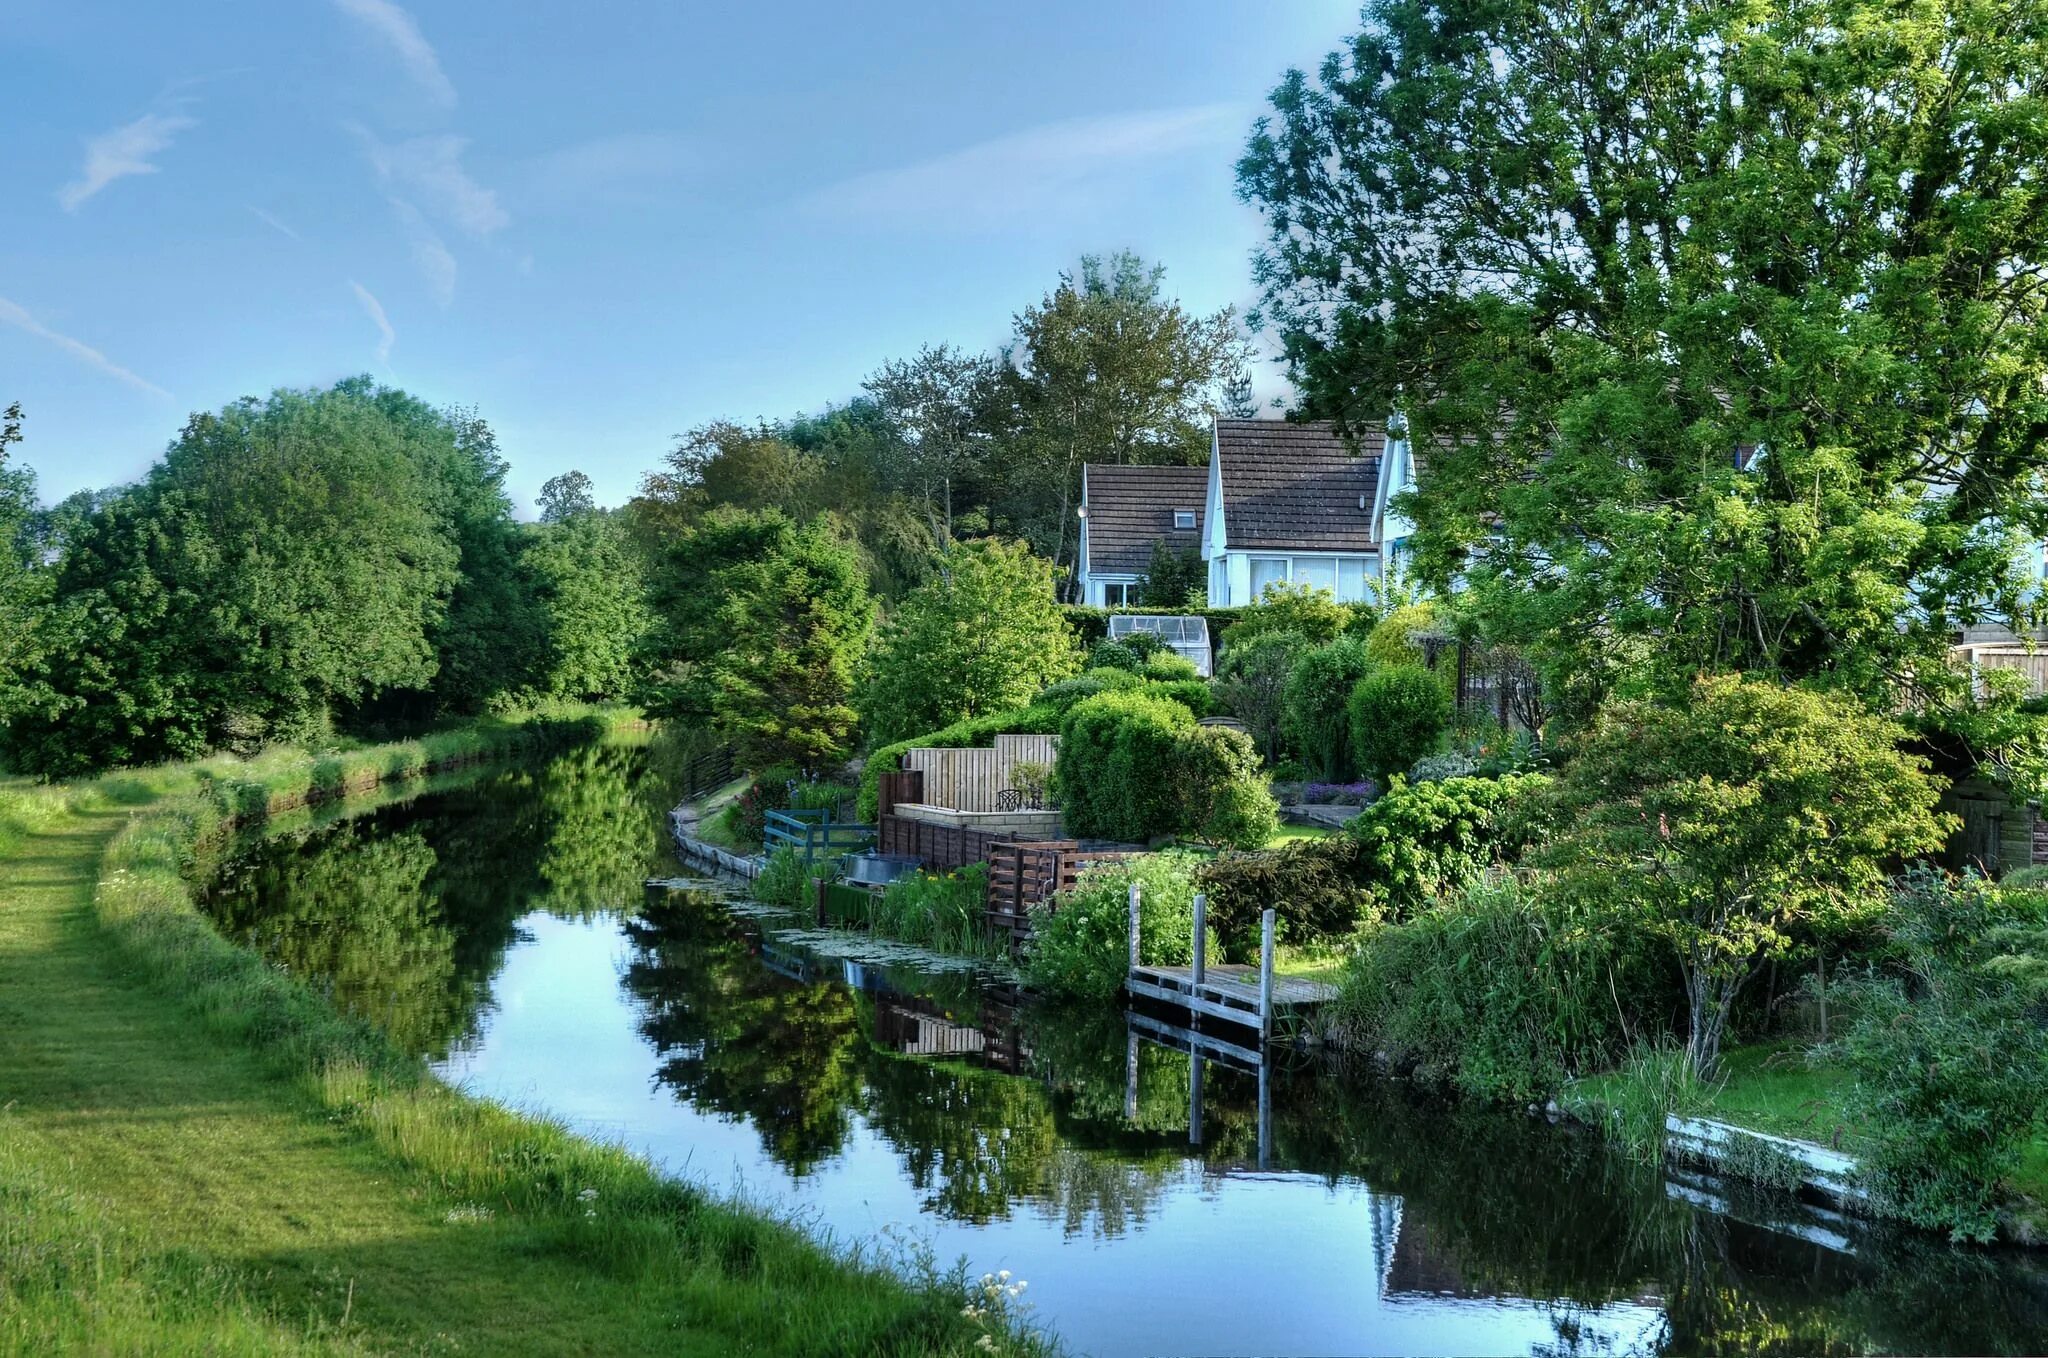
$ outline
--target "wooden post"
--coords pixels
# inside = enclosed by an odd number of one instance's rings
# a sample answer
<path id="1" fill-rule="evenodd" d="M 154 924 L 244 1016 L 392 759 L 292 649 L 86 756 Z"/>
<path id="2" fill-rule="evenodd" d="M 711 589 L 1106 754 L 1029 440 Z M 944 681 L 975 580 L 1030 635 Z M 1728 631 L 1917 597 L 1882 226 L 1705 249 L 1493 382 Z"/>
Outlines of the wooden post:
<path id="1" fill-rule="evenodd" d="M 815 928 L 827 928 L 827 892 L 828 884 L 825 878 L 814 878 L 813 882 L 814 892 L 814 906 Z"/>
<path id="2" fill-rule="evenodd" d="M 1259 997 L 1260 1030 L 1262 1042 L 1270 1041 L 1272 1030 L 1274 953 L 1276 914 L 1272 908 L 1263 911 L 1262 928 Z"/>
<path id="3" fill-rule="evenodd" d="M 1205 1060 L 1198 1048 L 1191 1046 L 1190 1103 L 1190 1120 L 1189 1141 L 1191 1146 L 1198 1147 L 1202 1144 L 1202 1129 L 1203 1113 L 1202 1108 Z"/>
<path id="4" fill-rule="evenodd" d="M 1271 1155 L 1271 1136 L 1270 1053 L 1262 1049 L 1258 1073 L 1258 1164 L 1261 1171 L 1269 1170 Z"/>
<path id="5" fill-rule="evenodd" d="M 1125 1115 L 1126 1122 L 1135 1122 L 1137 1115 L 1140 1037 L 1134 1028 L 1127 1031 Z"/>
<path id="6" fill-rule="evenodd" d="M 1205 981 L 1206 945 L 1206 894 L 1196 893 L 1193 900 L 1193 928 L 1191 982 L 1193 986 L 1200 987 Z"/>
<path id="7" fill-rule="evenodd" d="M 1135 974 L 1140 964 L 1141 927 L 1140 912 L 1141 886 L 1134 880 L 1129 887 L 1129 964 L 1130 974 Z"/>

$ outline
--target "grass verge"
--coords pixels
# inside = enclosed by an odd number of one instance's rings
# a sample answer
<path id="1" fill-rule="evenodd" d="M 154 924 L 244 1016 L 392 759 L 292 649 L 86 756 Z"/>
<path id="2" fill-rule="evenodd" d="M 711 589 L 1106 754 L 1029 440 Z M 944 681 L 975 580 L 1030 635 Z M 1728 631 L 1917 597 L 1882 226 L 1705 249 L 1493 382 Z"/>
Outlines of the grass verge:
<path id="1" fill-rule="evenodd" d="M 591 736 L 599 722 L 492 723 L 333 756 L 278 752 L 248 763 L 212 761 L 48 788 L 0 782 L 0 1122 L 0 1352 L 383 1353 L 919 1354 L 1043 1348 L 1000 1316 L 964 1317 L 965 1283 L 911 1252 L 893 1260 L 820 1244 L 788 1222 L 660 1176 L 632 1155 L 456 1093 L 309 989 L 221 938 L 192 906 L 189 867 L 234 826 L 433 770 Z"/>

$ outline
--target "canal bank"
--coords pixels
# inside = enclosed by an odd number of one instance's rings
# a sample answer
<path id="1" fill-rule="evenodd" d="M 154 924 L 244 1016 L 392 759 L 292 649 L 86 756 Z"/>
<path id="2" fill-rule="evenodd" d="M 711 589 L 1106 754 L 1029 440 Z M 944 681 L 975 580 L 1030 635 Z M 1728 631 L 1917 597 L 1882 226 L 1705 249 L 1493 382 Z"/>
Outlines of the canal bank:
<path id="1" fill-rule="evenodd" d="M 874 1257 L 829 1251 L 783 1221 L 656 1175 L 636 1156 L 452 1092 L 363 1019 L 339 1014 L 311 988 L 221 938 L 193 908 L 183 868 L 232 824 L 450 765 L 530 752 L 553 738 L 539 727 L 492 724 L 324 759 L 286 754 L 122 774 L 75 786 L 0 786 L 0 1028 L 0 1168 L 9 1208 L 0 1219 L 0 1350 L 11 1352 L 388 1352 L 964 1352 L 980 1337 L 949 1280 L 885 1270 Z"/>
<path id="2" fill-rule="evenodd" d="M 1433 1099 L 1401 1083 L 1285 1050 L 1262 1072 L 1156 1041 L 1113 1009 L 1059 1010 L 1029 1001 L 1007 977 L 722 895 L 649 863 L 667 813 L 630 750 L 554 760 L 529 776 L 492 776 L 255 849 L 227 865 L 204 904 L 226 931 L 388 1025 L 462 1087 L 628 1145 L 654 1162 L 852 1239 L 901 1239 L 1030 1284 L 1024 1297 L 1075 1352 L 1503 1353 L 1757 1348 L 1807 1352 L 2024 1350 L 2048 1322 L 2039 1260 L 1970 1250 L 1861 1222 L 1836 1241 L 1788 1214 L 1782 1199 L 1734 1185 L 1684 1181 L 1611 1152 L 1599 1138 L 1523 1116 Z M 356 978 L 392 974 L 392 958 L 406 959 L 408 1005 Z M 643 834 L 599 841 L 598 827 L 644 817 Z M 358 886 L 344 909 L 326 909 L 339 882 Z"/>

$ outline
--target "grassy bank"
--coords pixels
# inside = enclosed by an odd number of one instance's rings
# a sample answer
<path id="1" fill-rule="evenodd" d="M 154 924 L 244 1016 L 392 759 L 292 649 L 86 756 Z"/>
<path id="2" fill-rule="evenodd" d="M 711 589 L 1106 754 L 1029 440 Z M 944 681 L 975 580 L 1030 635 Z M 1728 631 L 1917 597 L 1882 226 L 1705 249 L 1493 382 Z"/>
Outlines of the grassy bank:
<path id="1" fill-rule="evenodd" d="M 251 763 L 217 761 L 48 788 L 0 782 L 0 1147 L 0 1352 L 927 1353 L 973 1351 L 984 1329 L 961 1314 L 963 1291 L 927 1265 L 905 1277 L 873 1259 L 825 1249 L 791 1226 L 660 1177 L 634 1157 L 455 1093 L 302 985 L 220 938 L 192 905 L 185 871 L 233 826 L 437 769 L 591 736 L 595 721 L 493 724 L 332 756 L 277 753 Z"/>

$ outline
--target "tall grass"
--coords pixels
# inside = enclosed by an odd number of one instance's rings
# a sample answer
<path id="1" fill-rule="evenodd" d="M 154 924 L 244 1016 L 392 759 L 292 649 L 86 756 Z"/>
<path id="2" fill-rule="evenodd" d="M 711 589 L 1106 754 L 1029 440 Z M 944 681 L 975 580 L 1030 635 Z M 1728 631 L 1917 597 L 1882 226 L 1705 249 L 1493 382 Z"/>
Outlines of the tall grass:
<path id="1" fill-rule="evenodd" d="M 118 775 L 69 789 L 0 788 L 0 835 L 18 838 L 64 812 L 135 811 L 108 843 L 93 898 L 97 917 L 124 960 L 149 982 L 178 997 L 205 1029 L 252 1049 L 339 1123 L 365 1137 L 402 1167 L 392 1191 L 432 1203 L 456 1220 L 513 1220 L 539 1250 L 567 1255 L 610 1276 L 657 1285 L 681 1328 L 696 1321 L 742 1332 L 758 1350 L 800 1353 L 945 1353 L 969 1351 L 987 1331 L 962 1310 L 969 1286 L 961 1270 L 943 1271 L 928 1254 L 886 1259 L 812 1238 L 787 1220 L 662 1176 L 626 1150 L 581 1139 L 553 1121 L 508 1111 L 450 1090 L 366 1023 L 340 1014 L 308 987 L 219 936 L 194 905 L 188 869 L 236 825 L 440 768 L 592 737 L 601 723 L 585 717 L 573 722 L 490 722 L 380 747 L 323 755 L 277 751 L 247 762 L 217 760 L 186 768 Z M 231 1278 L 206 1276 L 195 1264 L 145 1260 L 124 1265 L 115 1282 L 49 1310 L 47 1324 L 72 1323 L 104 1306 L 119 1325 L 80 1342 L 93 1351 L 276 1352 L 302 1340 L 323 1351 L 354 1349 L 315 1333 L 294 1337 L 235 1307 Z M 14 1175 L 7 1172 L 7 1209 L 0 1212 L 0 1311 L 18 1314 L 19 1297 L 60 1297 L 87 1252 L 103 1271 L 111 1246 L 105 1234 L 54 1226 L 48 1213 L 22 1228 Z M 991 1338 L 997 1352 L 1045 1352 L 1049 1341 L 1007 1325 Z M 176 1343 L 179 1296 L 205 1301 L 194 1313 L 194 1343 Z"/>
<path id="2" fill-rule="evenodd" d="M 896 880 L 867 907 L 867 924 L 872 932 L 939 952 L 990 959 L 1007 958 L 1009 950 L 1007 939 L 995 936 L 986 925 L 988 868 L 979 862 L 949 873 L 913 872 Z"/>

